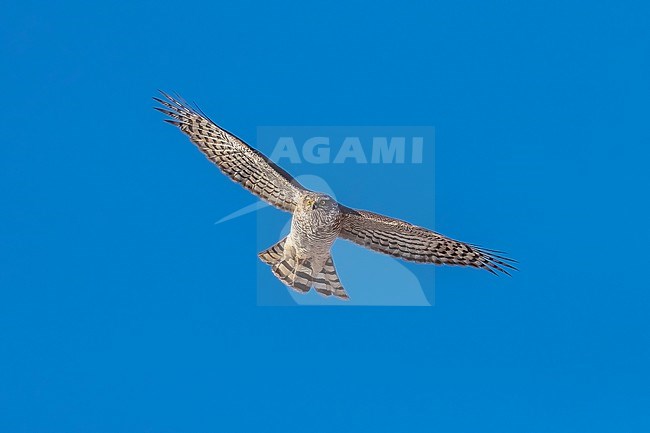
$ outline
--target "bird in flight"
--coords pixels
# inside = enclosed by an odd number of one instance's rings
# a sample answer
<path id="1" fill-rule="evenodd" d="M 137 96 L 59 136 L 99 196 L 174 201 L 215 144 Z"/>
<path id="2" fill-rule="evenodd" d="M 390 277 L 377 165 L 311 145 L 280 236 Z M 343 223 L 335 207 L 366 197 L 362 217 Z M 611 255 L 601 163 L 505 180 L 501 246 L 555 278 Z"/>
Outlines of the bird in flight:
<path id="1" fill-rule="evenodd" d="M 153 97 L 162 107 L 154 108 L 170 117 L 164 121 L 178 127 L 223 173 L 266 202 L 292 214 L 290 234 L 257 255 L 271 270 L 282 283 L 299 292 L 306 293 L 313 287 L 320 295 L 350 299 L 339 279 L 331 254 L 331 247 L 338 237 L 375 251 L 412 262 L 468 266 L 484 269 L 494 274 L 501 272 L 507 274 L 514 260 L 501 256 L 498 252 L 455 240 L 419 226 L 368 211 L 353 209 L 338 203 L 330 196 L 306 189 L 289 174 L 264 155 L 210 120 L 200 109 L 191 106 L 178 96 L 173 97 L 161 91 L 163 98 Z"/>

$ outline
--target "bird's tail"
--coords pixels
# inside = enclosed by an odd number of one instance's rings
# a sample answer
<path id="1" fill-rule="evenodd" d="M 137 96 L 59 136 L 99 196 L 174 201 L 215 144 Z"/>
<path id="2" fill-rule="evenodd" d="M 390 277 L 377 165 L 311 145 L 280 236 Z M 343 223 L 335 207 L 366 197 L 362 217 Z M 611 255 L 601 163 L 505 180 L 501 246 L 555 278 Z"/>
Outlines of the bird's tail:
<path id="1" fill-rule="evenodd" d="M 302 293 L 307 293 L 312 287 L 321 295 L 328 297 L 333 295 L 344 300 L 350 299 L 339 279 L 331 255 L 327 259 L 321 269 L 315 269 L 312 262 L 308 259 L 300 260 L 293 254 L 285 254 L 285 247 L 286 237 L 274 245 L 258 254 L 261 260 L 271 266 L 273 274 L 286 285 Z"/>

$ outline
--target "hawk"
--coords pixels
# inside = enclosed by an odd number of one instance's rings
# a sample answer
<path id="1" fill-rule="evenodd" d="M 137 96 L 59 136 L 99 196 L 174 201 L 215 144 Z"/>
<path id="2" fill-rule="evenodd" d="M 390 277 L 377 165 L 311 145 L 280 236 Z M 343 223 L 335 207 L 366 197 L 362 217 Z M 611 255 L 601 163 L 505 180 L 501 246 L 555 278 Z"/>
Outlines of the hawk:
<path id="1" fill-rule="evenodd" d="M 332 197 L 306 189 L 290 175 L 264 155 L 210 120 L 200 109 L 191 106 L 179 97 L 173 97 L 161 91 L 163 99 L 153 97 L 162 107 L 154 108 L 171 118 L 164 121 L 178 127 L 223 173 L 266 202 L 284 211 L 292 213 L 290 234 L 259 254 L 259 258 L 271 267 L 272 272 L 282 283 L 299 292 L 306 293 L 312 288 L 322 295 L 348 300 L 349 296 L 340 281 L 331 254 L 331 247 L 338 237 L 380 253 L 413 262 L 468 266 L 484 269 L 494 274 L 501 272 L 508 274 L 508 269 L 514 269 L 511 259 L 498 255 L 498 251 L 490 250 L 452 239 L 422 227 L 416 226 L 404 221 L 362 210 L 353 209 L 336 202 Z"/>

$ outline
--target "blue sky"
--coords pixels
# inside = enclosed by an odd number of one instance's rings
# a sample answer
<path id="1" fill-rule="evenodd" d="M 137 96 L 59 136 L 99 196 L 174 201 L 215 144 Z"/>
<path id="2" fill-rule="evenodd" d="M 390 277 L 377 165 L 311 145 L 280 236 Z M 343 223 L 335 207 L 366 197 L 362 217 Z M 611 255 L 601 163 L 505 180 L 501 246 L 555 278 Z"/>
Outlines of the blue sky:
<path id="1" fill-rule="evenodd" d="M 66 432 L 363 431 L 518 432 L 646 431 L 650 430 L 648 287 L 648 192 L 650 65 L 649 6 L 632 2 L 438 2 L 425 6 L 382 2 L 305 4 L 240 2 L 55 3 L 26 1 L 5 3 L 0 19 L 0 81 L 3 91 L 0 154 L 0 427 L 7 432 Z M 215 226 L 217 219 L 252 202 L 250 195 L 224 178 L 175 130 L 162 122 L 150 99 L 157 88 L 174 90 L 195 101 L 214 119 L 254 145 L 258 125 L 432 125 L 436 130 L 435 227 L 442 233 L 510 252 L 521 264 L 513 278 L 496 278 L 484 272 L 454 268 L 437 268 L 434 308 L 267 308 L 257 307 L 255 214 Z M 349 166 L 328 166 L 332 182 L 340 182 Z M 348 204 L 369 209 L 375 196 Z M 404 192 L 399 202 L 417 200 L 416 192 Z"/>

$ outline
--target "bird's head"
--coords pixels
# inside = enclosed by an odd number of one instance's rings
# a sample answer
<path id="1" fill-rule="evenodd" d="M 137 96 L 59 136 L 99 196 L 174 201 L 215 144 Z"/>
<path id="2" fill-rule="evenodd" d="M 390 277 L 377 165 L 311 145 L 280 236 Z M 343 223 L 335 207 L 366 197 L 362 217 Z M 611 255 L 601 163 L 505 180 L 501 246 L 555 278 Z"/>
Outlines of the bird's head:
<path id="1" fill-rule="evenodd" d="M 325 194 L 315 193 L 309 193 L 304 196 L 302 200 L 302 209 L 305 211 L 328 211 L 338 207 L 337 202 L 331 197 Z"/>

